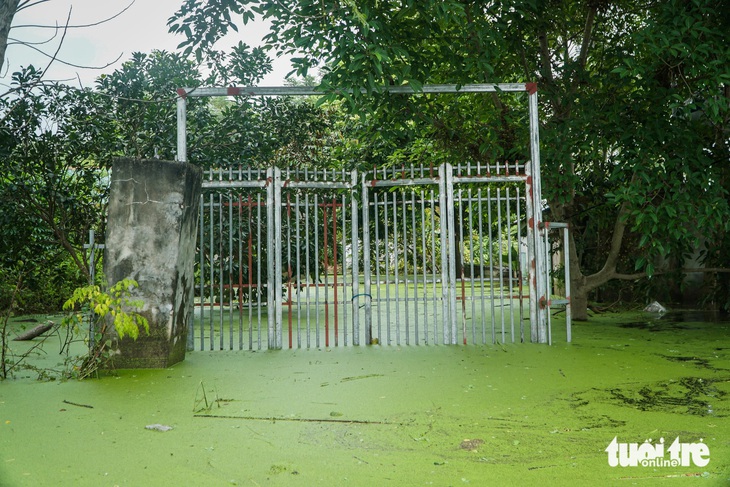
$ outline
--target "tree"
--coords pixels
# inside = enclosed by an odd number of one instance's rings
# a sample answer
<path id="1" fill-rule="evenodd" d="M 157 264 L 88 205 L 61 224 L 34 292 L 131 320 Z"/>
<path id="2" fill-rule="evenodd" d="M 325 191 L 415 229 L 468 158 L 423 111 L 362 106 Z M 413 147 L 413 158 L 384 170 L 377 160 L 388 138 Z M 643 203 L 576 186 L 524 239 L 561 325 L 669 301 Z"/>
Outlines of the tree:
<path id="1" fill-rule="evenodd" d="M 455 0 L 396 1 L 382 0 L 323 2 L 316 0 L 209 0 L 203 3 L 187 1 L 169 22 L 171 31 L 188 35 L 182 46 L 189 52 L 201 53 L 235 25 L 230 14 L 240 14 L 246 22 L 256 13 L 271 21 L 272 29 L 266 40 L 272 49 L 292 56 L 296 73 L 302 76 L 319 67 L 325 91 L 348 100 L 353 110 L 372 119 L 371 127 L 417 119 L 419 134 L 458 154 L 468 153 L 474 160 L 522 156 L 526 148 L 519 146 L 520 117 L 513 104 L 495 95 L 488 104 L 459 100 L 466 109 L 457 114 L 447 108 L 454 99 L 421 97 L 405 101 L 382 94 L 382 86 L 409 84 L 417 90 L 424 83 L 519 82 L 538 80 L 541 97 L 544 190 L 553 218 L 573 224 L 571 248 L 572 301 L 575 318 L 586 319 L 589 292 L 615 279 L 631 281 L 657 275 L 657 266 L 673 255 L 680 264 L 686 251 L 716 240 L 728 232 L 727 168 L 730 79 L 727 70 L 730 53 L 726 37 L 730 27 L 727 12 L 719 13 L 710 0 L 631 1 L 623 0 L 581 0 L 565 1 L 509 0 L 486 3 Z M 596 247 L 591 247 L 595 231 L 605 235 Z M 396 137 L 393 132 L 380 131 L 382 138 Z"/>
<path id="2" fill-rule="evenodd" d="M 91 228 L 101 233 L 106 198 L 105 173 L 114 154 L 114 134 L 109 116 L 98 95 L 88 90 L 77 90 L 58 83 L 37 84 L 43 74 L 31 66 L 13 75 L 14 99 L 0 98 L 0 112 L 6 122 L 0 131 L 2 137 L 0 166 L 3 177 L 0 181 L 0 191 L 5 197 L 7 218 L 14 218 L 16 225 L 1 230 L 9 245 L 23 247 L 7 254 L 9 258 L 34 259 L 33 255 L 24 255 L 20 252 L 31 252 L 33 242 L 54 242 L 64 250 L 82 275 L 90 278 L 88 254 L 82 247 Z M 25 232 L 39 237 L 29 241 L 17 240 L 10 237 L 9 232 Z"/>
<path id="3" fill-rule="evenodd" d="M 20 0 L 2 0 L 0 3 L 0 69 L 4 66 L 6 48 L 13 18 L 18 10 Z"/>

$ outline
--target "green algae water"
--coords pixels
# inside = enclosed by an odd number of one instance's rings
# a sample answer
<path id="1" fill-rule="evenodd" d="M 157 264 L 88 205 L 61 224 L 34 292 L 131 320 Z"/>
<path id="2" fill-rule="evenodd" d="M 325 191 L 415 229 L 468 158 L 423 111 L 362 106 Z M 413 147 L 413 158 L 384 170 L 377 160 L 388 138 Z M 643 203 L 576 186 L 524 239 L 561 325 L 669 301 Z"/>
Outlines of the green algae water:
<path id="1" fill-rule="evenodd" d="M 636 313 L 603 315 L 573 326 L 573 344 L 566 344 L 559 320 L 553 320 L 554 345 L 510 344 L 487 346 L 378 346 L 254 352 L 190 352 L 184 362 L 164 370 L 126 370 L 92 381 L 40 382 L 30 370 L 0 384 L 0 486 L 223 486 L 526 485 L 730 485 L 730 323 L 700 314 L 652 315 Z M 703 443 L 710 451 L 707 465 L 610 467 L 606 450 L 614 439 L 624 443 L 664 442 Z M 58 347 L 50 340 L 34 359 L 44 364 L 57 364 Z"/>

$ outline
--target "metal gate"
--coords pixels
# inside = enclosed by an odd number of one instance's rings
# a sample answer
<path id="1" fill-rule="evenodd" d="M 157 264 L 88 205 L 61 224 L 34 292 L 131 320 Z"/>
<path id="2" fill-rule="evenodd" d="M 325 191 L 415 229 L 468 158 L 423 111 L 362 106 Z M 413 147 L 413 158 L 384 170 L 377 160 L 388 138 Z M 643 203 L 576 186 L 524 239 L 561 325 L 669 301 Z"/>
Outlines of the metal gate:
<path id="1" fill-rule="evenodd" d="M 324 347 L 369 344 L 400 345 L 513 342 L 525 340 L 525 325 L 530 323 L 530 298 L 529 271 L 532 207 L 529 195 L 531 188 L 525 164 L 515 163 L 483 167 L 443 165 L 437 168 L 389 168 L 362 174 L 358 172 L 270 168 L 207 171 L 200 203 L 198 282 L 196 286 L 196 319 L 189 332 L 189 346 L 202 350 Z"/>
<path id="2" fill-rule="evenodd" d="M 565 265 L 566 299 L 551 297 L 552 246 L 549 229 L 563 229 L 563 248 L 567 248 L 567 226 L 542 220 L 536 83 L 515 84 L 423 85 L 420 93 L 528 93 L 531 162 L 476 165 L 381 169 L 364 174 L 339 170 L 233 168 L 207 171 L 200 204 L 199 262 L 196 267 L 196 317 L 189 327 L 188 348 L 201 350 L 305 348 L 370 344 L 397 345 L 490 343 L 526 341 L 526 324 L 530 341 L 552 343 L 550 306 L 566 305 L 567 337 L 570 341 L 569 281 L 567 260 Z M 186 128 L 186 99 L 190 96 L 235 96 L 322 95 L 317 87 L 231 87 L 178 89 L 178 161 L 187 161 Z M 413 94 L 411 86 L 382 88 L 392 93 Z"/>

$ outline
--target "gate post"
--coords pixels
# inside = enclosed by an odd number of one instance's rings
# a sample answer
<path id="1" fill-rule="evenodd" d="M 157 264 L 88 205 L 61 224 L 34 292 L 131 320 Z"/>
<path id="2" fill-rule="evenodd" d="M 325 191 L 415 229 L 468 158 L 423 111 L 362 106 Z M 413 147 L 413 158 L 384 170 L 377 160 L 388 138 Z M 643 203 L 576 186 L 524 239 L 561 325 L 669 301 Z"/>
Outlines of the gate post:
<path id="1" fill-rule="evenodd" d="M 440 219 L 441 233 L 441 244 L 442 264 L 441 269 L 443 306 L 443 344 L 457 344 L 456 327 L 456 265 L 454 225 L 453 174 L 453 168 L 451 164 L 445 163 L 439 167 L 439 194 L 441 213 Z"/>
<path id="2" fill-rule="evenodd" d="M 527 198 L 528 218 L 528 254 L 531 243 L 532 247 L 531 262 L 529 268 L 530 274 L 530 306 L 531 342 L 548 343 L 547 316 L 549 312 L 547 305 L 549 299 L 547 295 L 547 277 L 548 269 L 545 256 L 544 241 L 541 234 L 546 231 L 542 226 L 542 208 L 539 133 L 538 106 L 537 99 L 537 84 L 527 84 L 529 108 L 530 142 L 531 160 L 526 169 L 528 173 L 528 189 L 529 193 Z"/>

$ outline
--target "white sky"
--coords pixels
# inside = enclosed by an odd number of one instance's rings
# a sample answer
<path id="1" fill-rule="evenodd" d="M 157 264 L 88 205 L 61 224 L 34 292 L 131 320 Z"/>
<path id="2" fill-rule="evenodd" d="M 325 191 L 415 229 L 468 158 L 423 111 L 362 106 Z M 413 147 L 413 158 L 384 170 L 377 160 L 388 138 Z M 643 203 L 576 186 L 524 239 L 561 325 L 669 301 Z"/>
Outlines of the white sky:
<path id="1" fill-rule="evenodd" d="M 84 87 L 92 87 L 97 77 L 103 73 L 111 73 L 125 61 L 130 59 L 133 52 L 149 52 L 154 49 L 173 51 L 184 38 L 168 34 L 167 21 L 179 8 L 183 0 L 136 0 L 129 10 L 109 22 L 94 27 L 69 29 L 58 56 L 62 60 L 78 65 L 103 66 L 113 61 L 121 54 L 119 61 L 103 69 L 80 69 L 53 62 L 44 79 L 65 80 L 70 84 L 78 86 L 77 75 Z M 94 23 L 114 15 L 130 4 L 132 0 L 51 0 L 23 10 L 14 18 L 13 27 L 25 24 L 64 25 L 71 7 L 70 25 Z M 30 64 L 42 69 L 47 66 L 49 59 L 24 46 L 9 44 L 6 56 L 6 61 L 0 72 L 0 84 L 9 85 L 11 73 Z M 251 46 L 260 46 L 262 36 L 267 33 L 267 27 L 261 21 L 244 26 L 239 24 L 239 32 L 228 36 L 217 47 L 221 49 L 242 41 Z M 53 36 L 54 29 L 24 28 L 11 28 L 10 37 L 34 42 L 45 41 Z M 284 77 L 291 69 L 288 59 L 274 60 L 274 72 L 263 81 L 262 86 L 279 86 L 284 84 Z M 61 31 L 47 44 L 36 46 L 51 54 L 58 48 L 61 35 Z"/>

